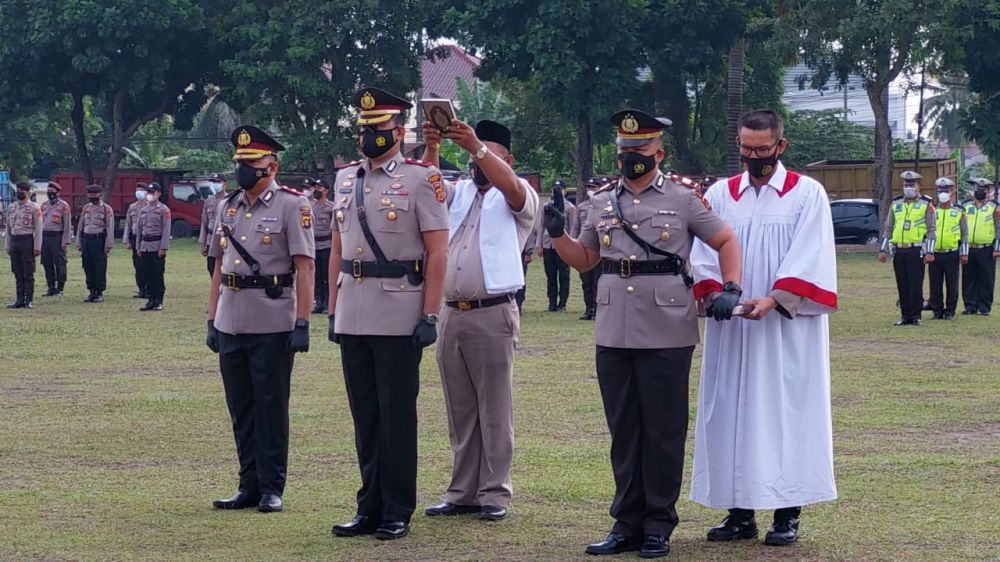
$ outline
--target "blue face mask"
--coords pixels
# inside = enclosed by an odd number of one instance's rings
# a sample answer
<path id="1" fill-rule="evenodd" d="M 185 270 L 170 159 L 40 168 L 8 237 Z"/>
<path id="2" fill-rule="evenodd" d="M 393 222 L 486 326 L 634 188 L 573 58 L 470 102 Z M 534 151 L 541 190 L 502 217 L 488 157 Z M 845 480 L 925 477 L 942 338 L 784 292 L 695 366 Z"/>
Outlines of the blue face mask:
<path id="1" fill-rule="evenodd" d="M 140 190 L 136 190 L 135 193 L 136 200 L 140 201 L 144 200 L 146 193 L 145 191 Z"/>
<path id="2" fill-rule="evenodd" d="M 217 194 L 223 191 L 223 186 L 220 184 L 213 184 L 211 188 L 213 193 Z"/>

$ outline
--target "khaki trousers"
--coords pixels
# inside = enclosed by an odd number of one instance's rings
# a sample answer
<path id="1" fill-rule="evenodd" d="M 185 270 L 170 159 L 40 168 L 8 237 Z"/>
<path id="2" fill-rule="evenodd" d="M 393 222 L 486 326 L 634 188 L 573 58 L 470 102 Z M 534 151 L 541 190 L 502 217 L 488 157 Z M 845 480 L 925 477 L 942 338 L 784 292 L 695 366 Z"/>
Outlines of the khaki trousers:
<path id="1" fill-rule="evenodd" d="M 454 462 L 452 478 L 444 500 L 459 505 L 508 507 L 513 495 L 510 474 L 513 455 L 513 414 L 512 393 L 514 348 L 519 331 L 519 316 L 516 302 L 512 300 L 506 304 L 466 311 L 445 307 L 440 322 L 441 331 L 437 346 L 437 358 L 443 386 Z"/>

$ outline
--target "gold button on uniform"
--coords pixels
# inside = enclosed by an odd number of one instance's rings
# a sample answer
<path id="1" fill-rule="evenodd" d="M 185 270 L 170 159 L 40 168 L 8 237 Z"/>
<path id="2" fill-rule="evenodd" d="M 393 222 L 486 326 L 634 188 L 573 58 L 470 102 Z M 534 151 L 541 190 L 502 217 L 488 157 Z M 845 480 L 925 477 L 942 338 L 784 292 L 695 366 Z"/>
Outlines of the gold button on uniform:
<path id="1" fill-rule="evenodd" d="M 237 259 L 233 261 L 235 265 L 239 265 L 241 264 L 241 260 Z"/>
<path id="2" fill-rule="evenodd" d="M 241 241 L 245 241 L 247 240 L 246 236 L 241 236 L 240 239 Z"/>
<path id="3" fill-rule="evenodd" d="M 390 204 L 391 200 L 387 197 L 383 197 L 380 202 L 381 202 L 382 205 L 386 206 Z"/>
<path id="4" fill-rule="evenodd" d="M 634 293 L 635 289 L 633 286 L 628 286 L 626 289 L 627 293 L 631 294 Z"/>
<path id="5" fill-rule="evenodd" d="M 245 218 L 250 219 L 252 219 L 253 216 L 252 213 L 249 212 L 245 214 Z"/>
<path id="6" fill-rule="evenodd" d="M 637 223 L 633 223 L 631 226 L 632 230 L 634 230 L 634 231 L 639 229 L 639 225 Z"/>
<path id="7" fill-rule="evenodd" d="M 395 221 L 397 218 L 397 213 L 394 211 L 389 211 L 387 214 L 387 219 L 390 221 Z"/>
<path id="8" fill-rule="evenodd" d="M 666 241 L 670 239 L 670 233 L 665 230 L 661 233 L 660 237 L 661 241 Z"/>
<path id="9" fill-rule="evenodd" d="M 605 247 L 610 247 L 611 241 L 611 237 L 607 234 L 605 234 L 602 239 L 602 242 Z"/>
<path id="10" fill-rule="evenodd" d="M 637 205 L 641 204 L 641 200 L 637 199 L 634 199 L 633 202 L 636 206 Z"/>
<path id="11" fill-rule="evenodd" d="M 355 249 L 357 254 L 362 254 L 363 252 L 363 248 L 359 247 Z"/>
<path id="12" fill-rule="evenodd" d="M 630 255 L 628 259 L 631 260 L 636 260 L 637 258 L 637 256 L 635 255 Z"/>

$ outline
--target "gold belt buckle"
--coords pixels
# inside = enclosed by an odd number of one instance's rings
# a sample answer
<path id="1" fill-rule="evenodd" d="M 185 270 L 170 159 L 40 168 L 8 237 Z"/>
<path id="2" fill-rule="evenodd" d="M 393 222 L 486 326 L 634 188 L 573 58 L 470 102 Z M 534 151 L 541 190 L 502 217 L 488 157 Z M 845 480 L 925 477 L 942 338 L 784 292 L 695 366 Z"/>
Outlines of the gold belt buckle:
<path id="1" fill-rule="evenodd" d="M 352 261 L 353 272 L 351 273 L 356 280 L 360 280 L 362 277 L 362 262 L 357 259 Z"/>
<path id="2" fill-rule="evenodd" d="M 240 291 L 239 287 L 237 286 L 236 277 L 235 273 L 231 273 L 226 275 L 227 279 L 227 286 L 230 290 L 235 291 Z"/>
<path id="3" fill-rule="evenodd" d="M 626 258 L 620 260 L 620 278 L 629 278 L 632 273 L 631 265 L 632 263 L 631 259 Z"/>
<path id="4" fill-rule="evenodd" d="M 459 301 L 458 304 L 458 309 L 461 311 L 468 311 L 472 309 L 472 303 L 469 301 Z"/>

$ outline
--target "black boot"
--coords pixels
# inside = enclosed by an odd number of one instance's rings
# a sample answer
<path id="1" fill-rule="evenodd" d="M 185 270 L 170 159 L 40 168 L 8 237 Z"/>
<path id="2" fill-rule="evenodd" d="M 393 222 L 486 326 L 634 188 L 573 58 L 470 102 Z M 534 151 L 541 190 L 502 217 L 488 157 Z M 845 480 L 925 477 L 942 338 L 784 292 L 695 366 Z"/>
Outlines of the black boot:
<path id="1" fill-rule="evenodd" d="M 771 528 L 766 535 L 765 540 L 765 545 L 776 546 L 784 546 L 794 544 L 797 540 L 797 535 L 799 528 L 801 507 L 791 507 L 775 510 L 774 517 L 774 522 Z"/>
<path id="2" fill-rule="evenodd" d="M 150 297 L 148 301 L 141 307 L 140 306 L 139 311 L 150 311 L 154 309 L 155 305 L 155 299 L 151 297 Z"/>
<path id="3" fill-rule="evenodd" d="M 6 306 L 7 309 L 16 309 L 23 308 L 24 302 L 20 294 L 14 302 L 7 305 Z"/>
<path id="4" fill-rule="evenodd" d="M 90 302 L 97 303 L 102 303 L 106 300 L 103 296 L 103 292 L 101 291 L 97 291 L 94 293 L 93 300 Z"/>
<path id="5" fill-rule="evenodd" d="M 90 290 L 89 296 L 84 299 L 85 304 L 86 303 L 92 303 L 96 297 L 96 292 L 92 290 Z"/>
<path id="6" fill-rule="evenodd" d="M 707 534 L 707 540 L 715 542 L 730 541 L 756 538 L 759 533 L 753 510 L 731 509 L 729 515 L 717 526 L 710 529 Z"/>

